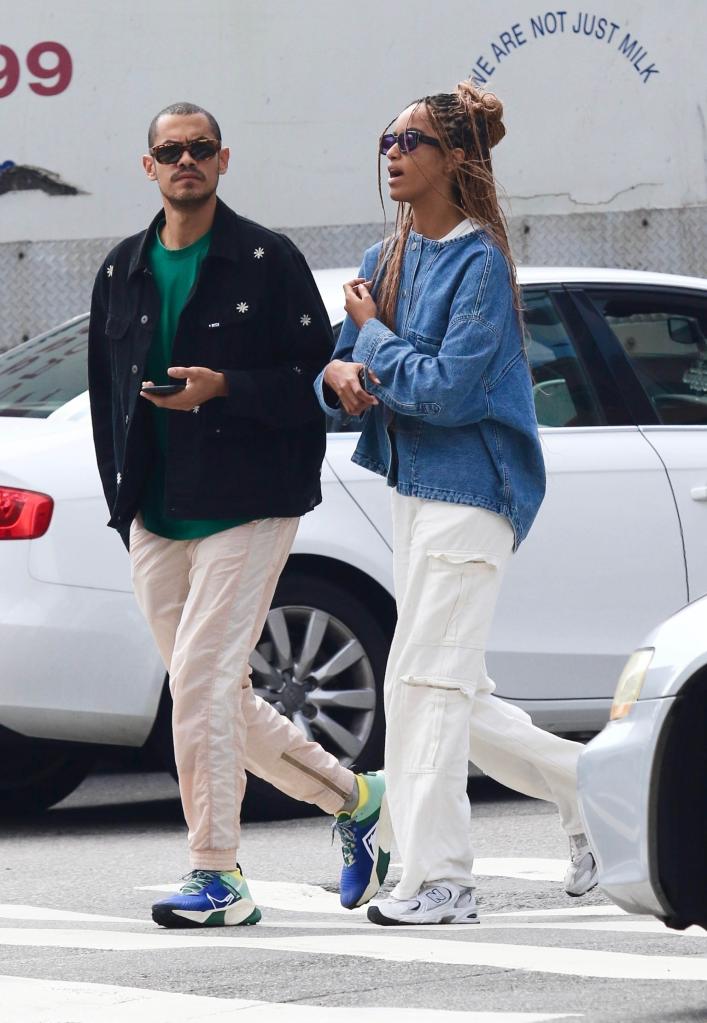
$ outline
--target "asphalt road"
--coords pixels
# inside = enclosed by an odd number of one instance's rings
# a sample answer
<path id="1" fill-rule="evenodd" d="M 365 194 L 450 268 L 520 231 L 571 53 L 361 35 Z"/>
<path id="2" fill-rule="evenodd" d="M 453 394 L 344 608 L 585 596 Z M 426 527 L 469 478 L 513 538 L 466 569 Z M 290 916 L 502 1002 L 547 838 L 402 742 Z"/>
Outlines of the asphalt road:
<path id="1" fill-rule="evenodd" d="M 282 821 L 252 820 L 245 826 L 241 861 L 264 917 L 257 927 L 168 932 L 151 924 L 150 902 L 185 872 L 185 832 L 174 782 L 162 773 L 96 774 L 60 806 L 40 817 L 4 826 L 0 839 L 0 1019 L 5 1023 L 175 1023 L 217 1020 L 244 1023 L 414 1023 L 530 1023 L 571 1019 L 597 1023 L 707 1023 L 707 932 L 695 929 L 683 935 L 669 931 L 656 921 L 621 914 L 598 890 L 581 900 L 566 898 L 558 881 L 565 869 L 566 843 L 551 806 L 518 797 L 482 778 L 471 781 L 481 923 L 473 927 L 376 928 L 359 912 L 342 911 L 335 894 L 339 867 L 339 846 L 330 844 L 328 819 L 318 816 Z M 250 816 L 264 816 L 263 793 L 252 792 Z"/>

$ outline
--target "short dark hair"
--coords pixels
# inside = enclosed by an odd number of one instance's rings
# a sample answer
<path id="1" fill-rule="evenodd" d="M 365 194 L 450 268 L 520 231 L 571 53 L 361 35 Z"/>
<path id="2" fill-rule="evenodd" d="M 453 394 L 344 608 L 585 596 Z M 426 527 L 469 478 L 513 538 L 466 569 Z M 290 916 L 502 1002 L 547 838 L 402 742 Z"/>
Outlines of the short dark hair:
<path id="1" fill-rule="evenodd" d="M 212 114 L 200 106 L 187 102 L 179 102 L 167 106 L 154 116 L 150 124 L 148 131 L 148 148 L 152 148 L 157 132 L 157 128 L 158 122 L 161 117 L 170 115 L 183 116 L 187 116 L 199 114 L 203 115 L 207 118 L 213 137 L 221 141 L 221 132 L 218 123 Z"/>

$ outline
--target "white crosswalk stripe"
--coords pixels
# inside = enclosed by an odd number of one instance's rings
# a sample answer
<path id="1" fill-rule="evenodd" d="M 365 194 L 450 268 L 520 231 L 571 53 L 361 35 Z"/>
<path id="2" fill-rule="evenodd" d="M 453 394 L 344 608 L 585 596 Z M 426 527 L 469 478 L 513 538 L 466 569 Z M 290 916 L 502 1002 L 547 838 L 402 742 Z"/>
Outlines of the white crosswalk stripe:
<path id="1" fill-rule="evenodd" d="M 39 980 L 0 976 L 0 1001 L 8 1019 L 30 1023 L 93 1023 L 100 1019 L 101 1023 L 234 1023 L 351 1023 L 352 1008 L 295 1004 L 283 1004 L 173 993 L 108 985 Z M 581 1015 L 511 1012 L 485 1012 L 395 1008 L 387 1007 L 356 1008 L 355 1019 L 363 1023 L 431 1023 L 546 1023 L 581 1019 Z"/>
<path id="2" fill-rule="evenodd" d="M 397 928 L 359 934 L 286 936 L 282 937 L 211 934 L 207 936 L 158 932 L 140 933 L 129 931 L 6 928 L 0 930 L 0 945 L 117 951 L 141 951 L 158 952 L 214 948 L 253 949 L 372 959 L 380 961 L 407 963 L 414 962 L 469 966 L 480 966 L 573 976 L 630 980 L 707 981 L 707 963 L 702 957 L 688 956 L 648 955 L 580 949 L 484 942 L 471 939 L 467 941 L 445 940 L 436 936 L 429 938 L 419 932 L 403 938 Z"/>
<path id="3" fill-rule="evenodd" d="M 662 923 L 651 918 L 631 916 L 614 906 L 590 906 L 534 911 L 484 914 L 484 930 L 564 930 L 627 933 L 665 937 L 668 932 Z M 42 922 L 80 922 L 132 924 L 152 928 L 147 919 L 109 916 L 16 904 L 0 904 L 0 920 L 16 920 Z M 289 918 L 274 919 L 267 918 L 260 921 L 258 928 L 336 930 L 364 930 L 371 934 L 371 926 L 361 915 L 366 913 L 363 908 L 355 912 L 344 911 L 349 919 L 332 921 L 320 918 L 304 920 Z M 293 908 L 285 902 L 287 884 L 275 884 L 276 896 L 268 897 L 268 882 L 253 882 L 250 889 L 258 888 L 262 896 L 255 900 L 261 908 Z M 673 938 L 696 938 L 707 942 L 707 930 L 694 926 L 682 931 L 670 932 Z M 429 925 L 424 928 L 424 934 L 443 932 L 470 932 L 467 925 Z M 326 905 L 331 894 L 321 889 L 317 889 Z M 293 885 L 295 899 L 304 885 Z M 159 890 L 173 890 L 174 886 L 154 886 Z"/>

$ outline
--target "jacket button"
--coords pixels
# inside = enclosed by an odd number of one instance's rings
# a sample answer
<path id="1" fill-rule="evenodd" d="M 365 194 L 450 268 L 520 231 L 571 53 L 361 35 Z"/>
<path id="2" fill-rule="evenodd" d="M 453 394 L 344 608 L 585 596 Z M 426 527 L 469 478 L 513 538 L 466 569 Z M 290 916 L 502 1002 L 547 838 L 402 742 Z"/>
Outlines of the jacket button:
<path id="1" fill-rule="evenodd" d="M 411 247 L 413 251 L 417 249 L 417 242 L 414 242 Z"/>
<path id="2" fill-rule="evenodd" d="M 138 370 L 138 366 L 137 365 L 133 365 L 131 368 L 131 372 L 134 374 L 137 374 Z"/>
<path id="3" fill-rule="evenodd" d="M 145 314 L 143 314 L 140 319 L 141 324 L 145 325 L 148 321 L 149 317 Z"/>

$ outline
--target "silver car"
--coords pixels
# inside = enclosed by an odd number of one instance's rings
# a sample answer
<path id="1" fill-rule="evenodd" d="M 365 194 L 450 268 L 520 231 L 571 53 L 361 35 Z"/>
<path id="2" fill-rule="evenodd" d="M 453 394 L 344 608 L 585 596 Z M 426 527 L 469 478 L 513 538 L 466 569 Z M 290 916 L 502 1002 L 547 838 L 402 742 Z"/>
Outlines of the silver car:
<path id="1" fill-rule="evenodd" d="M 598 865 L 600 885 L 617 904 L 629 912 L 655 915 L 672 928 L 683 929 L 694 923 L 707 928 L 707 700 L 707 595 L 689 604 L 654 629 L 630 657 L 617 685 L 609 725 L 584 748 L 579 761 L 580 805 Z"/>

